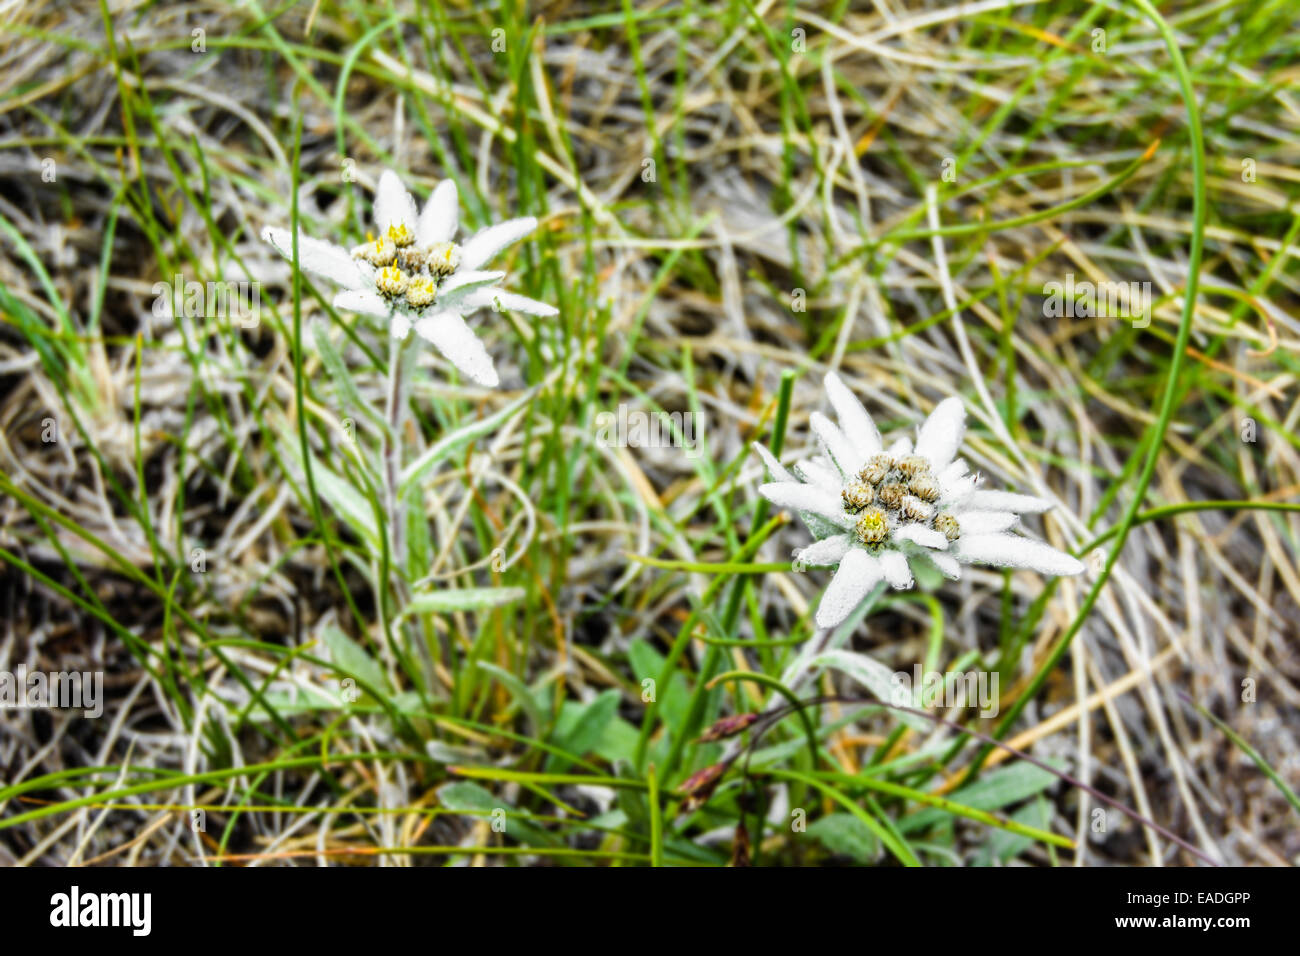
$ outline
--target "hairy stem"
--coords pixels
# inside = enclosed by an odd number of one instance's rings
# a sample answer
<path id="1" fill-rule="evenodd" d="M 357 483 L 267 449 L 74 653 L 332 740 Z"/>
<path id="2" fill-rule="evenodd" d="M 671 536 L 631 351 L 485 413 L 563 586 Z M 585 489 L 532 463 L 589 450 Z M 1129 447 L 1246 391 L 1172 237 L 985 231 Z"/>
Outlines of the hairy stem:
<path id="1" fill-rule="evenodd" d="M 390 335 L 385 419 L 389 427 L 383 445 L 383 472 L 388 528 L 393 562 L 400 569 L 405 567 L 403 524 L 399 509 L 398 483 L 402 465 L 401 434 L 406 403 L 406 382 L 402 372 L 403 357 L 402 352 L 404 339 Z"/>

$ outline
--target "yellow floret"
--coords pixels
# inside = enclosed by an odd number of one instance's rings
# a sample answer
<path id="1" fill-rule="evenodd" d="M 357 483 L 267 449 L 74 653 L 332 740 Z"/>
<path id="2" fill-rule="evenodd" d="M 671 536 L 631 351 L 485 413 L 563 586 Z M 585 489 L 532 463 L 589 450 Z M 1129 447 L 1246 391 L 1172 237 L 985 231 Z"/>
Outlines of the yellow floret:
<path id="1" fill-rule="evenodd" d="M 351 253 L 354 258 L 361 259 L 376 267 L 381 267 L 391 265 L 396 255 L 396 245 L 385 237 L 356 246 Z"/>
<path id="2" fill-rule="evenodd" d="M 455 243 L 445 242 L 433 245 L 430 249 L 428 255 L 428 268 L 433 275 L 441 277 L 449 275 L 455 271 L 460 262 L 460 249 Z"/>
<path id="3" fill-rule="evenodd" d="M 887 508 L 893 510 L 897 509 L 901 506 L 905 491 L 904 486 L 895 482 L 891 482 L 880 487 L 877 492 L 877 499 Z"/>
<path id="4" fill-rule="evenodd" d="M 939 498 L 941 489 L 938 482 L 929 471 L 910 479 L 909 487 L 912 493 L 924 501 L 933 502 Z"/>
<path id="5" fill-rule="evenodd" d="M 956 518 L 947 513 L 941 513 L 935 517 L 933 524 L 933 529 L 943 534 L 950 541 L 954 541 L 958 539 L 960 535 L 960 531 L 959 524 Z"/>
<path id="6" fill-rule="evenodd" d="M 858 517 L 856 528 L 859 537 L 865 544 L 877 544 L 882 542 L 887 538 L 889 530 L 887 517 L 882 509 L 875 507 L 864 510 Z"/>
<path id="7" fill-rule="evenodd" d="M 436 299 L 437 287 L 431 279 L 424 277 L 414 277 L 409 281 L 405 292 L 406 300 L 409 306 L 416 309 L 420 309 L 429 305 Z"/>
<path id="8" fill-rule="evenodd" d="M 425 251 L 413 245 L 397 249 L 396 263 L 403 271 L 412 276 L 426 272 L 427 256 Z"/>
<path id="9" fill-rule="evenodd" d="M 396 266 L 389 266 L 380 270 L 376 277 L 376 287 L 381 296 L 396 297 L 402 295 L 407 286 L 407 277 Z"/>
<path id="10" fill-rule="evenodd" d="M 393 242 L 396 247 L 401 248 L 411 245 L 415 242 L 415 235 L 405 223 L 392 223 L 387 230 L 386 237 Z"/>
<path id="11" fill-rule="evenodd" d="M 875 496 L 875 488 L 869 484 L 855 482 L 845 487 L 842 491 L 842 500 L 844 509 L 850 513 L 856 513 L 873 503 Z"/>
<path id="12" fill-rule="evenodd" d="M 900 459 L 896 464 L 898 470 L 908 477 L 915 477 L 929 471 L 929 461 L 923 456 L 912 455 Z"/>
<path id="13" fill-rule="evenodd" d="M 860 480 L 872 484 L 879 484 L 885 479 L 894 465 L 894 461 L 889 455 L 879 454 L 871 458 L 859 473 Z"/>

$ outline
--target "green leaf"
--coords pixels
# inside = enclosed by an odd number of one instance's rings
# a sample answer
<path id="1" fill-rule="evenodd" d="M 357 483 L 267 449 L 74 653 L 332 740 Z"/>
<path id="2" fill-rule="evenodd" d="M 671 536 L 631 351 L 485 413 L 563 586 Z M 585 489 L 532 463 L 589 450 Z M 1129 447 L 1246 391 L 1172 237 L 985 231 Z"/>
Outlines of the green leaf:
<path id="1" fill-rule="evenodd" d="M 815 656 L 808 663 L 809 668 L 821 666 L 840 671 L 863 686 L 874 696 L 885 703 L 902 704 L 901 700 L 895 700 L 894 672 L 883 664 L 864 654 L 845 650 L 829 650 Z M 920 716 L 896 711 L 896 716 L 907 725 L 921 731 L 929 729 L 930 723 Z M 909 700 L 905 706 L 912 704 Z"/>
<path id="2" fill-rule="evenodd" d="M 495 664 L 485 661 L 476 661 L 479 668 L 489 673 L 502 683 L 529 718 L 534 736 L 540 736 L 544 725 L 543 719 L 535 697 L 518 677 Z"/>
<path id="3" fill-rule="evenodd" d="M 487 789 L 471 781 L 454 781 L 437 788 L 439 802 L 448 809 L 462 811 L 490 811 L 497 807 L 509 807 L 501 802 Z"/>
<path id="4" fill-rule="evenodd" d="M 639 737 L 638 729 L 620 717 L 615 716 L 605 726 L 600 740 L 594 748 L 594 753 L 612 764 L 622 759 L 630 762 L 634 759 Z"/>
<path id="5" fill-rule="evenodd" d="M 536 389 L 530 389 L 513 402 L 491 416 L 475 420 L 445 436 L 426 451 L 403 471 L 398 488 L 403 492 L 412 484 L 420 479 L 429 469 L 467 443 L 496 431 L 510 418 L 534 400 Z"/>
<path id="6" fill-rule="evenodd" d="M 654 756 L 665 752 L 685 724 L 690 709 L 690 695 L 688 682 L 682 673 L 674 672 L 666 687 L 654 687 L 660 713 L 666 732 L 657 743 L 651 745 L 650 753 Z M 656 651 L 649 640 L 641 639 L 630 643 L 628 652 L 632 676 L 640 688 L 641 682 L 648 678 L 657 681 L 663 670 L 665 658 Z"/>
<path id="7" fill-rule="evenodd" d="M 685 720 L 689 706 L 689 690 L 685 675 L 675 671 L 666 688 L 656 687 L 655 692 L 659 700 L 660 710 L 668 727 L 673 728 L 679 727 Z M 629 656 L 633 678 L 639 683 L 647 678 L 657 680 L 662 671 L 665 659 L 653 647 L 649 640 L 642 639 L 631 642 L 629 646 Z"/>
<path id="8" fill-rule="evenodd" d="M 1030 837 L 1004 830 L 994 830 L 985 849 L 989 855 L 1005 863 L 1027 850 L 1034 842 Z M 1016 822 L 1042 829 L 1049 829 L 1051 815 L 1049 802 L 1040 798 L 1031 802 L 1014 813 L 1010 818 Z"/>
<path id="9" fill-rule="evenodd" d="M 585 705 L 569 700 L 564 703 L 551 735 L 551 742 L 556 746 L 577 756 L 581 757 L 596 749 L 603 738 L 607 727 L 616 714 L 621 694 L 615 690 L 607 690 Z M 551 760 L 558 765 L 564 761 Z"/>
<path id="10" fill-rule="evenodd" d="M 249 719 L 260 721 L 269 721 L 273 719 L 268 706 L 281 716 L 314 713 L 326 711 L 337 712 L 344 704 L 343 698 L 336 692 L 332 692 L 320 687 L 307 686 L 291 690 L 266 690 L 262 695 L 266 705 L 254 703 L 249 712 Z"/>
<path id="11" fill-rule="evenodd" d="M 927 557 L 922 555 L 912 556 L 909 563 L 916 580 L 918 588 L 923 591 L 934 591 L 943 585 L 947 580 L 934 562 Z"/>
<path id="12" fill-rule="evenodd" d="M 431 613 L 447 613 L 484 610 L 522 599 L 525 593 L 520 587 L 490 587 L 430 591 L 415 595 L 404 611 L 404 615 Z"/>
<path id="13" fill-rule="evenodd" d="M 850 857 L 859 863 L 868 864 L 879 858 L 880 846 L 878 839 L 859 819 L 848 813 L 832 813 L 817 820 L 808 827 L 808 834 L 814 836 L 830 851 L 838 855 Z"/>
<path id="14" fill-rule="evenodd" d="M 367 545 L 376 553 L 381 550 L 381 541 L 375 521 L 375 512 L 370 500 L 334 471 L 325 466 L 314 454 L 311 459 L 312 473 L 318 494 L 330 507 L 333 513 L 350 528 Z M 284 448 L 289 458 L 302 470 L 303 464 L 300 447 L 295 443 L 286 441 Z"/>
<path id="15" fill-rule="evenodd" d="M 1059 778 L 1049 771 L 1027 762 L 1020 762 L 993 771 L 979 778 L 972 783 L 947 795 L 953 800 L 976 809 L 992 811 L 1017 803 L 1037 794 L 1054 784 Z M 947 814 L 937 808 L 927 808 L 903 817 L 897 823 L 901 832 L 911 832 L 927 828 L 947 818 Z"/>
<path id="16" fill-rule="evenodd" d="M 422 493 L 420 487 L 412 487 L 403 498 L 406 517 L 407 566 L 406 570 L 410 580 L 419 580 L 428 574 L 432 566 L 434 550 L 429 521 L 422 503 Z"/>
<path id="17" fill-rule="evenodd" d="M 798 515 L 800 519 L 808 529 L 814 539 L 819 541 L 826 538 L 844 534 L 844 529 L 823 517 L 811 512 L 799 511 Z"/>
<path id="18" fill-rule="evenodd" d="M 331 660 L 343 671 L 361 681 L 379 693 L 392 690 L 383 669 L 362 646 L 357 643 L 335 626 L 325 626 L 322 631 L 322 638 L 329 651 Z"/>
<path id="19" fill-rule="evenodd" d="M 514 806 L 472 781 L 452 781 L 436 789 L 440 803 L 449 810 L 474 812 L 470 819 L 491 819 L 487 816 L 495 810 L 514 811 Z M 520 843 L 533 846 L 555 845 L 556 840 L 544 830 L 517 817 L 511 816 L 505 819 L 505 833 Z"/>
<path id="20" fill-rule="evenodd" d="M 352 375 L 347 369 L 341 356 L 330 338 L 327 323 L 318 321 L 311 326 L 312 341 L 326 368 L 339 396 L 345 412 L 349 414 L 354 410 L 359 410 L 384 431 L 389 430 L 387 423 L 360 395 L 354 383 Z"/>
<path id="21" fill-rule="evenodd" d="M 1058 781 L 1059 777 L 1050 771 L 1026 762 L 1019 762 L 991 772 L 951 794 L 953 799 L 978 809 L 993 810 L 1021 801 L 1040 792 Z M 1055 764 L 1060 761 L 1048 761 Z"/>

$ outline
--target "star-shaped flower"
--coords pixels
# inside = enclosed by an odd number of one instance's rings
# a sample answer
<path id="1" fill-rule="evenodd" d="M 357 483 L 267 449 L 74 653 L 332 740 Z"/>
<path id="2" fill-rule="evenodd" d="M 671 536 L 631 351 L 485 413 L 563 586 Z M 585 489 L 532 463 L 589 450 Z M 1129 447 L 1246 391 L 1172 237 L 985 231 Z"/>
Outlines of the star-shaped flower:
<path id="1" fill-rule="evenodd" d="M 547 317 L 558 313 L 554 307 L 497 287 L 505 272 L 481 269 L 500 251 L 527 235 L 538 225 L 534 217 L 515 218 L 483 229 L 459 246 L 454 240 L 459 218 L 457 189 L 453 180 L 440 181 L 418 217 L 414 200 L 393 171 L 385 170 L 380 177 L 374 207 L 377 236 L 351 250 L 300 234 L 298 239 L 300 268 L 344 286 L 333 300 L 334 307 L 390 319 L 392 335 L 405 340 L 411 329 L 438 349 L 454 365 L 477 384 L 492 387 L 500 383 L 491 357 L 462 317 L 485 307 Z M 261 236 L 286 258 L 292 258 L 292 235 L 286 230 L 266 227 Z"/>
<path id="2" fill-rule="evenodd" d="M 826 393 L 839 420 L 838 426 L 818 412 L 809 421 L 824 453 L 796 465 L 792 475 L 763 446 L 753 445 L 775 480 L 760 487 L 760 493 L 777 506 L 796 510 L 818 540 L 795 555 L 803 566 L 839 566 L 817 607 L 816 626 L 827 629 L 841 623 L 882 579 L 898 590 L 914 584 L 909 561 L 925 557 L 950 579 L 959 579 L 961 563 L 1034 570 L 1044 574 L 1075 575 L 1085 570 L 1081 561 L 1041 542 L 1009 532 L 1022 514 L 1045 512 L 1052 504 L 1034 496 L 979 489 L 981 477 L 969 474 L 966 462 L 955 458 L 965 431 L 965 409 L 957 397 L 943 400 L 920 427 L 915 445 L 905 436 L 885 447 L 876 424 L 847 386 L 832 372 L 825 377 Z"/>

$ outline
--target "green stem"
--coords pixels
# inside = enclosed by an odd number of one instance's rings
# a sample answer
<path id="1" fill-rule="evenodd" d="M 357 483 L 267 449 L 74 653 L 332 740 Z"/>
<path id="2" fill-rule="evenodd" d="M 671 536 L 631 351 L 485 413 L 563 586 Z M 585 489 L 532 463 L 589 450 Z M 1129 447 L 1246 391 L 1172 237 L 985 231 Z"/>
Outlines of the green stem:
<path id="1" fill-rule="evenodd" d="M 1210 510 L 1247 511 L 1252 510 L 1282 512 L 1300 512 L 1300 503 L 1241 500 L 1205 500 L 1186 502 L 1158 507 L 1143 512 L 1134 519 L 1133 524 L 1137 525 L 1184 513 Z M 1103 533 L 1079 551 L 1080 556 L 1115 536 L 1119 529 L 1117 525 Z"/>
<path id="2" fill-rule="evenodd" d="M 1172 30 L 1148 0 L 1134 0 L 1135 4 L 1152 20 L 1165 42 L 1178 77 L 1181 95 L 1186 108 L 1191 152 L 1193 184 L 1192 234 L 1187 265 L 1188 276 L 1179 327 L 1156 421 L 1152 428 L 1137 486 L 1114 533 L 1115 540 L 1102 570 L 1071 624 L 996 729 L 994 736 L 999 739 L 1009 730 L 1030 700 L 1036 696 L 1065 653 L 1095 604 L 1118 558 L 1130 530 L 1136 522 L 1140 508 L 1153 476 L 1166 432 L 1172 419 L 1181 371 L 1185 362 L 1199 286 L 1206 213 L 1206 192 L 1204 142 L 1198 106 L 1190 74 Z M 993 747 L 985 743 L 966 773 L 964 782 L 974 778 Z"/>
<path id="3" fill-rule="evenodd" d="M 383 458 L 381 472 L 384 477 L 386 506 L 392 557 L 400 575 L 405 570 L 403 525 L 400 512 L 399 487 L 402 464 L 402 443 L 401 436 L 408 385 L 403 375 L 403 339 L 390 334 L 385 418 L 388 428 L 383 441 Z"/>
<path id="4" fill-rule="evenodd" d="M 693 736 L 699 724 L 703 712 L 708 683 L 723 653 L 717 644 L 709 644 L 690 700 L 686 717 L 672 740 L 662 773 L 662 779 L 668 781 L 676 768 L 687 739 Z M 782 449 L 792 395 L 795 372 L 787 370 L 782 376 L 773 426 L 771 449 L 773 456 L 779 456 Z M 766 536 L 760 533 L 767 511 L 767 501 L 761 499 L 756 506 L 751 528 L 751 536 L 741 553 L 733 563 L 746 562 Z M 724 634 L 732 633 L 748 578 L 742 578 L 735 582 L 721 621 L 721 627 Z M 638 749 L 638 765 L 643 752 L 647 734 L 649 712 L 644 726 Z M 690 629 L 684 626 L 674 649 L 683 648 L 685 640 L 689 639 Z M 671 675 L 666 666 L 663 687 Z M 687 623 L 693 627 L 694 613 Z"/>

